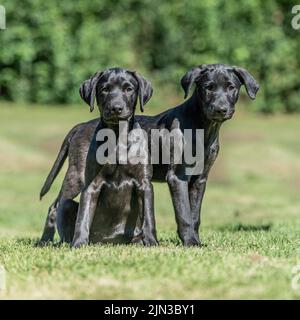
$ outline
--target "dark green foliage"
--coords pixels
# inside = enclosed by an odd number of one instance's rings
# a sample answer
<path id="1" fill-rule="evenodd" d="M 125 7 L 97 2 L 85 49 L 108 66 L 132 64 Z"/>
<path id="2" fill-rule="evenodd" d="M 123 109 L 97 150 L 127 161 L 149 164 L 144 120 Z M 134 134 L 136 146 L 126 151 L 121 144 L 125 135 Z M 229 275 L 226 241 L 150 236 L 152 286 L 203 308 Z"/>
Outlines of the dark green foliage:
<path id="1" fill-rule="evenodd" d="M 7 29 L 0 33 L 1 48 L 0 55 L 0 84 L 3 98 L 16 101 L 25 101 L 47 103 L 68 103 L 79 102 L 78 88 L 81 82 L 99 69 L 109 66 L 122 66 L 144 72 L 159 85 L 168 82 L 180 90 L 179 83 L 180 77 L 190 68 L 198 64 L 220 62 L 242 66 L 250 71 L 259 79 L 261 87 L 255 107 L 259 110 L 266 112 L 300 111 L 300 31 L 292 30 L 291 23 L 293 2 L 282 0 L 220 1 L 178 0 L 161 1 L 157 0 L 112 0 L 90 1 L 54 0 L 50 1 L 34 0 L 10 0 L 5 5 L 7 13 Z"/>

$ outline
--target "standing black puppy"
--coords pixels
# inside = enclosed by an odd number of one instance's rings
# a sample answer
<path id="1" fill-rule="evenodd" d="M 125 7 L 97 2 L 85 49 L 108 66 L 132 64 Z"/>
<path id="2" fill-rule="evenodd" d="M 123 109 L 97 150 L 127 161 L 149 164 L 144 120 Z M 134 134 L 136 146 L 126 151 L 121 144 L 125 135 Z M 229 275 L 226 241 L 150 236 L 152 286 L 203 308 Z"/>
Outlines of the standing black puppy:
<path id="1" fill-rule="evenodd" d="M 202 175 L 190 176 L 185 175 L 185 164 L 177 166 L 175 171 L 168 171 L 168 166 L 160 165 L 153 166 L 153 180 L 165 182 L 167 177 L 175 212 L 179 235 L 184 245 L 200 245 L 199 233 L 201 206 L 209 173 L 218 154 L 219 148 L 219 131 L 223 122 L 231 118 L 235 110 L 235 105 L 238 99 L 241 86 L 245 86 L 248 95 L 251 99 L 255 99 L 259 86 L 253 76 L 246 69 L 220 64 L 212 64 L 210 65 L 201 65 L 192 69 L 185 74 L 181 80 L 181 84 L 187 97 L 191 88 L 195 83 L 195 90 L 190 98 L 178 106 L 153 117 L 147 116 L 136 116 L 137 120 L 143 129 L 162 128 L 170 129 L 175 118 L 179 120 L 181 130 L 192 129 L 194 133 L 196 129 L 204 129 L 204 153 L 205 161 Z M 83 173 L 85 162 L 86 146 L 90 143 L 92 136 L 90 128 L 97 125 L 97 120 L 91 121 L 74 127 L 68 134 L 64 141 L 61 149 L 41 192 L 41 196 L 46 194 L 59 171 L 66 157 L 69 157 L 70 164 L 60 194 L 49 210 L 42 240 L 46 241 L 53 240 L 55 215 L 56 209 L 60 204 L 61 198 L 74 198 L 80 191 L 80 186 L 84 181 Z M 193 149 L 196 142 L 193 138 Z"/>
<path id="2" fill-rule="evenodd" d="M 153 181 L 163 181 L 166 177 L 170 191 L 175 212 L 179 235 L 184 245 L 200 245 L 199 232 L 201 207 L 209 172 L 213 165 L 217 157 L 219 150 L 219 131 L 224 121 L 231 119 L 235 111 L 235 105 L 238 100 L 241 86 L 244 85 L 248 95 L 251 99 L 255 99 L 259 86 L 253 76 L 247 70 L 237 67 L 233 67 L 221 64 L 213 64 L 209 65 L 201 65 L 190 70 L 181 78 L 181 84 L 187 98 L 192 85 L 195 84 L 195 89 L 192 95 L 187 101 L 176 107 L 168 110 L 154 117 L 142 116 L 137 119 L 143 129 L 150 129 L 154 127 L 170 129 L 175 118 L 179 120 L 181 130 L 188 129 L 192 129 L 192 149 L 196 149 L 196 142 L 195 135 L 197 129 L 204 129 L 204 165 L 203 172 L 198 175 L 186 175 L 187 164 L 177 165 L 176 170 L 168 170 L 167 166 L 161 164 L 153 166 Z"/>
<path id="3" fill-rule="evenodd" d="M 111 129 L 118 141 L 121 135 L 128 135 L 128 150 L 133 145 L 135 137 L 131 133 L 133 128 L 138 130 L 139 126 L 135 121 L 134 115 L 135 107 L 139 97 L 141 110 L 150 98 L 152 94 L 152 85 L 138 74 L 122 69 L 115 68 L 98 72 L 91 78 L 83 83 L 80 89 L 80 93 L 83 100 L 90 105 L 91 111 L 93 110 L 95 98 L 99 107 L 101 117 L 93 136 L 87 156 L 85 172 L 85 185 L 81 193 L 79 208 L 77 203 L 70 199 L 61 203 L 58 212 L 58 230 L 62 241 L 70 242 L 74 235 L 73 246 L 77 247 L 90 243 L 120 243 L 141 242 L 148 246 L 157 244 L 155 227 L 153 189 L 151 182 L 152 168 L 148 163 L 130 164 L 132 163 L 121 164 L 116 156 L 116 163 L 99 164 L 96 157 L 98 148 L 103 146 L 104 141 L 97 141 L 97 136 L 101 130 Z M 125 131 L 119 132 L 119 124 L 121 120 L 125 125 Z M 118 156 L 118 150 L 114 149 L 110 151 Z M 149 149 L 146 143 L 144 153 Z"/>

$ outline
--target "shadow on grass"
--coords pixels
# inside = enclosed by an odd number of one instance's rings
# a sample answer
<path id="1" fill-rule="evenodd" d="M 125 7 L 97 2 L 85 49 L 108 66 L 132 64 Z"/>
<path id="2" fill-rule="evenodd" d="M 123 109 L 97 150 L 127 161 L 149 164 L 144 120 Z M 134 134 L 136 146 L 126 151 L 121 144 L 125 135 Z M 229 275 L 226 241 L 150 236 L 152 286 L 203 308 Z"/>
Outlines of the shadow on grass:
<path id="1" fill-rule="evenodd" d="M 42 243 L 36 238 L 18 238 L 14 241 L 19 245 L 22 245 L 27 246 L 39 248 L 48 247 L 58 248 L 66 245 L 58 241 Z"/>
<path id="2" fill-rule="evenodd" d="M 18 238 L 14 241 L 19 245 L 33 247 L 38 249 L 41 248 L 57 248 L 55 249 L 64 248 L 70 248 L 70 245 L 69 245 L 65 243 L 61 243 L 60 241 L 48 242 L 41 243 L 38 238 Z M 170 235 L 164 235 L 166 236 L 159 237 L 158 242 L 159 240 L 159 247 L 164 246 L 169 247 L 167 246 L 183 247 L 181 240 L 178 237 Z M 138 246 L 135 244 L 108 244 L 111 246 Z M 107 244 L 96 244 L 92 245 L 89 245 L 89 247 L 96 246 L 107 246 Z M 198 247 L 207 247 L 207 245 L 203 243 Z"/>
<path id="3" fill-rule="evenodd" d="M 69 246 L 70 248 L 70 245 L 63 243 L 59 241 L 55 241 L 51 242 L 52 241 L 44 242 L 39 241 L 41 240 L 36 240 L 35 242 L 34 240 L 33 246 L 37 248 L 51 247 L 54 248 L 68 247 Z"/>
<path id="4" fill-rule="evenodd" d="M 166 247 L 171 246 L 180 247 L 184 247 L 179 237 L 169 236 L 163 236 L 158 239 L 159 243 L 159 246 Z M 201 245 L 191 246 L 192 247 L 199 247 L 197 248 L 207 247 L 207 244 L 206 244 L 202 242 L 201 241 Z"/>
<path id="5" fill-rule="evenodd" d="M 37 243 L 36 239 L 32 238 L 26 238 L 28 237 L 24 238 L 26 237 L 22 238 L 18 238 L 14 241 L 18 244 L 21 245 L 31 246 L 35 246 L 36 241 Z"/>
<path id="6" fill-rule="evenodd" d="M 222 231 L 237 232 L 242 231 L 246 232 L 261 231 L 270 231 L 272 227 L 272 224 L 270 223 L 254 225 L 254 224 L 235 223 L 233 224 L 231 224 L 219 227 L 218 230 Z"/>

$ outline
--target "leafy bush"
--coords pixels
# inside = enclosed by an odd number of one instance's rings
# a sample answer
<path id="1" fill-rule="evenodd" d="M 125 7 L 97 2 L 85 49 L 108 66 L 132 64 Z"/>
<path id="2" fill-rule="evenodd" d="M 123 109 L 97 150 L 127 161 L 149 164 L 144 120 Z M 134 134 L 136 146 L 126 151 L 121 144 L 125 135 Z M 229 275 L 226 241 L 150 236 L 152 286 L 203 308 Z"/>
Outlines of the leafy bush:
<path id="1" fill-rule="evenodd" d="M 153 0 L 129 0 L 73 1 L 11 0 L 6 4 L 7 20 L 7 29 L 0 33 L 1 44 L 0 59 L 0 85 L 3 98 L 15 101 L 23 101 L 47 103 L 70 103 L 79 101 L 78 88 L 81 82 L 99 69 L 111 66 L 122 66 L 133 69 L 138 69 L 147 74 L 158 84 L 171 83 L 179 89 L 179 79 L 189 68 L 202 63 L 212 63 L 221 62 L 245 67 L 260 80 L 261 89 L 256 106 L 262 112 L 285 112 L 300 111 L 300 43 L 299 39 L 300 31 L 293 30 L 291 26 L 291 15 L 292 1 L 254 0 L 248 2 L 226 1 L 171 0 L 167 1 Z"/>

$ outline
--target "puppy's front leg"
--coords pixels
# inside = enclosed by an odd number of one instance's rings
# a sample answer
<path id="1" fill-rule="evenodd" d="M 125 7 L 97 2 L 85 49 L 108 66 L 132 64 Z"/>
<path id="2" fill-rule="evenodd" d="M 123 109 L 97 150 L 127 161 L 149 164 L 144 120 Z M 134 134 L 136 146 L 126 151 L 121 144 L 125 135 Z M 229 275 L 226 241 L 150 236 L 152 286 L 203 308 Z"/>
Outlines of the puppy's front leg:
<path id="1" fill-rule="evenodd" d="M 154 194 L 152 182 L 148 182 L 143 184 L 139 190 L 142 198 L 142 209 L 141 214 L 143 241 L 144 245 L 149 246 L 159 245 L 158 244 L 156 233 L 156 227 L 154 211 Z"/>
<path id="2" fill-rule="evenodd" d="M 175 211 L 175 215 L 178 228 L 178 233 L 181 240 L 185 246 L 200 245 L 198 235 L 195 234 L 193 223 L 192 216 L 189 199 L 188 186 L 188 182 L 183 179 L 179 176 L 171 169 L 167 172 L 167 180 L 170 191 L 173 204 Z"/>
<path id="3" fill-rule="evenodd" d="M 89 241 L 89 235 L 90 229 L 94 216 L 97 204 L 98 199 L 101 189 L 101 188 L 104 183 L 103 179 L 101 174 L 98 174 L 90 184 L 87 188 L 85 188 L 81 195 L 75 228 L 74 236 L 72 244 L 72 247 L 77 248 L 84 245 L 87 245 Z"/>

